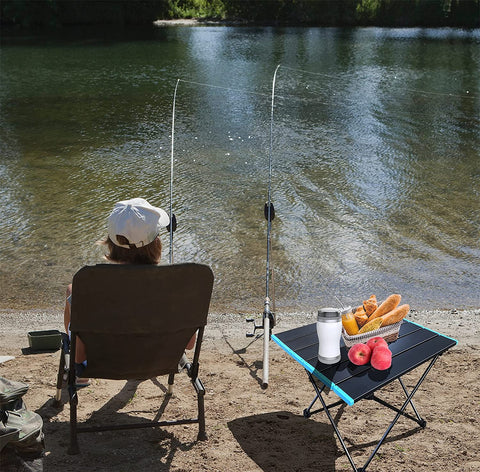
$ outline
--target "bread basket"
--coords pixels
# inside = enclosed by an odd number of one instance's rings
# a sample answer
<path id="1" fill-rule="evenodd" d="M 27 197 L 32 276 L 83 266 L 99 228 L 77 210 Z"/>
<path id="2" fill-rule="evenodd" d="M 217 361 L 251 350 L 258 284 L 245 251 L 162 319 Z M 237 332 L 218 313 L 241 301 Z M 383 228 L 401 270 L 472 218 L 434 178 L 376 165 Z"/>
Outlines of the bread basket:
<path id="1" fill-rule="evenodd" d="M 342 326 L 342 337 L 344 342 L 347 349 L 358 343 L 365 343 L 371 338 L 379 336 L 383 338 L 388 342 L 392 342 L 398 339 L 398 335 L 400 327 L 403 321 L 403 319 L 398 322 L 378 329 L 361 334 L 351 336 L 347 334 L 344 328 Z"/>

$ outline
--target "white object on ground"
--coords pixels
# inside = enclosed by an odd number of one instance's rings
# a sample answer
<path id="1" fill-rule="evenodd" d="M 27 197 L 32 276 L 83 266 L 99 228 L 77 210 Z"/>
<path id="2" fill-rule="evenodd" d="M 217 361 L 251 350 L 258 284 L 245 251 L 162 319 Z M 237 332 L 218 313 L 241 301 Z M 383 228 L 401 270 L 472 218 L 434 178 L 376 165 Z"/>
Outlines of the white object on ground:
<path id="1" fill-rule="evenodd" d="M 0 364 L 13 359 L 16 357 L 13 356 L 0 356 Z"/>

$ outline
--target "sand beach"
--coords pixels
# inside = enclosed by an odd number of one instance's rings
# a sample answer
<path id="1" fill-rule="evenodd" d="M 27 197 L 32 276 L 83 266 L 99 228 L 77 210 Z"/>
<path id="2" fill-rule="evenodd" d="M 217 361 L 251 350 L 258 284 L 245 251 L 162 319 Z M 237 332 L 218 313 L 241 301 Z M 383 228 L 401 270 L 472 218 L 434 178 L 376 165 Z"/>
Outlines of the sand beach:
<path id="1" fill-rule="evenodd" d="M 249 328 L 242 314 L 210 314 L 202 353 L 200 376 L 206 389 L 207 442 L 196 442 L 196 425 L 126 431 L 80 434 L 79 439 L 81 455 L 67 455 L 69 409 L 66 391 L 63 396 L 64 404 L 59 410 L 52 407 L 59 352 L 31 353 L 28 348 L 27 331 L 62 328 L 62 314 L 55 310 L 1 310 L 0 315 L 0 356 L 15 357 L 0 365 L 0 376 L 30 384 L 25 399 L 28 408 L 40 414 L 44 421 L 46 451 L 44 471 L 183 471 L 235 472 L 348 471 L 351 467 L 324 413 L 305 419 L 302 413 L 315 394 L 302 368 L 272 342 L 270 354 L 270 383 L 266 390 L 261 390 L 262 340 L 244 336 Z M 477 421 L 480 414 L 480 347 L 479 336 L 480 310 L 412 311 L 407 318 L 458 340 L 459 344 L 441 356 L 415 396 L 415 405 L 428 424 L 424 430 L 411 421 L 401 418 L 369 466 L 368 471 L 426 471 L 443 470 L 472 472 L 480 470 Z M 142 382 L 95 380 L 79 393 L 79 420 L 93 422 L 113 415 L 152 418 L 157 414 L 164 398 L 166 377 Z M 391 419 L 391 412 L 368 400 L 363 400 L 352 406 L 342 406 L 334 410 L 336 420 L 355 461 L 361 466 Z M 169 400 L 163 416 L 166 420 L 194 406 L 195 398 L 186 376 L 177 376 L 175 395 Z M 277 332 L 313 322 L 314 313 L 278 314 Z M 399 393 L 395 383 L 381 391 L 386 401 L 395 402 Z M 406 377 L 407 385 L 413 386 L 421 373 L 418 368 Z M 334 394 L 330 393 L 329 400 L 334 401 Z"/>

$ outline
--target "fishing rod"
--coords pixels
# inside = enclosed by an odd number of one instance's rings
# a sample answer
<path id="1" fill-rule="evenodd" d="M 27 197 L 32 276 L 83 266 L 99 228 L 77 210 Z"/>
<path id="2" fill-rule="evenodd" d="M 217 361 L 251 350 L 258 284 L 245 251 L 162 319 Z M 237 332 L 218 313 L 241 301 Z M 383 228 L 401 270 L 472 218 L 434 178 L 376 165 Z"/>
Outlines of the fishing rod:
<path id="1" fill-rule="evenodd" d="M 177 79 L 176 85 L 174 91 L 172 110 L 172 118 L 171 141 L 171 151 L 170 174 L 170 202 L 169 215 L 170 221 L 167 227 L 167 231 L 169 231 L 170 237 L 170 244 L 169 263 L 172 264 L 173 262 L 173 234 L 177 227 L 177 222 L 175 214 L 173 212 L 173 187 L 174 165 L 174 143 L 175 121 L 175 115 L 176 99 L 177 91 L 180 80 L 181 79 Z"/>
<path id="2" fill-rule="evenodd" d="M 272 278 L 272 271 L 270 267 L 271 243 L 271 232 L 272 222 L 275 216 L 275 211 L 271 196 L 272 166 L 273 136 L 274 103 L 276 78 L 280 63 L 276 68 L 273 77 L 272 85 L 271 104 L 270 127 L 270 140 L 268 164 L 268 182 L 267 201 L 264 206 L 264 215 L 267 222 L 267 246 L 266 263 L 264 308 L 262 320 L 262 324 L 258 325 L 251 319 L 247 319 L 248 322 L 254 322 L 254 332 L 246 335 L 253 338 L 256 329 L 263 329 L 264 342 L 263 345 L 263 364 L 262 387 L 264 389 L 268 388 L 269 372 L 269 343 L 272 329 L 275 325 L 276 320 L 274 312 L 271 308 L 273 301 L 270 297 L 270 281 Z"/>

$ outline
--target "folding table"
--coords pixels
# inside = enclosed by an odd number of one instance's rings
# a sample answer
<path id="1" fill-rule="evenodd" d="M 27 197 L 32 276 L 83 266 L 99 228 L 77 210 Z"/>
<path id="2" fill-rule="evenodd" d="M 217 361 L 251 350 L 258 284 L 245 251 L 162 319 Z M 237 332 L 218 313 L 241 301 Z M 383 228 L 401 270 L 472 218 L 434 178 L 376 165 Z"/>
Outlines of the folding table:
<path id="1" fill-rule="evenodd" d="M 374 370 L 369 363 L 363 366 L 356 366 L 349 361 L 347 355 L 348 350 L 341 340 L 341 360 L 335 364 L 329 365 L 318 362 L 318 340 L 315 323 L 272 335 L 273 340 L 305 369 L 316 394 L 310 405 L 303 413 L 306 418 L 318 412 L 325 411 L 349 460 L 354 472 L 364 472 L 391 430 L 401 416 L 411 419 L 422 427 L 426 427 L 426 422 L 419 414 L 412 400 L 414 395 L 440 355 L 458 343 L 458 341 L 433 331 L 413 322 L 404 320 L 400 328 L 398 339 L 388 345 L 393 355 L 391 368 L 384 371 Z M 351 405 L 362 399 L 372 399 L 397 413 L 362 468 L 356 467 L 329 409 L 344 404 Z M 398 379 L 406 399 L 399 408 L 376 396 L 376 391 Z M 424 364 L 428 364 L 414 388 L 409 393 L 401 376 Z M 327 406 L 324 394 L 329 390 L 333 392 L 341 399 Z M 318 399 L 323 408 L 311 411 Z M 410 403 L 413 415 L 404 411 Z"/>

